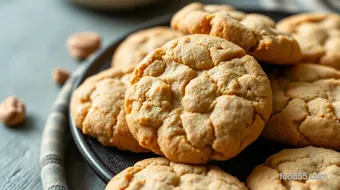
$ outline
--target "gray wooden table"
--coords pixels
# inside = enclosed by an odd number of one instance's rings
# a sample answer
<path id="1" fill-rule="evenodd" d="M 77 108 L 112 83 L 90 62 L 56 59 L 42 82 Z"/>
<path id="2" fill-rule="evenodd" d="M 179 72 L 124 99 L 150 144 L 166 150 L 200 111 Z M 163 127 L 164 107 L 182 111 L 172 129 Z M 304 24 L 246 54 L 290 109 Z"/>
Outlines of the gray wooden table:
<path id="1" fill-rule="evenodd" d="M 138 24 L 152 17 L 172 12 L 189 2 L 184 0 L 171 0 L 161 9 L 149 10 L 142 12 L 116 15 L 112 14 L 105 14 L 88 11 L 72 5 L 67 0 L 28 0 L 9 1 L 1 0 L 0 5 L 0 100 L 10 95 L 16 95 L 26 102 L 28 116 L 26 122 L 18 128 L 9 128 L 0 124 L 0 190 L 11 189 L 42 189 L 40 178 L 39 153 L 41 134 L 49 111 L 59 89 L 53 82 L 51 78 L 51 73 L 54 67 L 64 67 L 71 71 L 77 67 L 77 62 L 69 56 L 65 47 L 65 40 L 71 34 L 78 31 L 97 31 L 102 35 L 104 47 L 120 36 L 132 29 Z M 66 174 L 70 189 L 104 189 L 105 185 L 90 169 L 76 148 L 71 137 L 69 137 L 66 155 Z M 258 3 L 252 0 L 245 1 L 229 0 L 229 4 L 240 6 L 246 5 L 256 7 Z M 204 2 L 216 3 L 227 2 L 207 0 Z"/>

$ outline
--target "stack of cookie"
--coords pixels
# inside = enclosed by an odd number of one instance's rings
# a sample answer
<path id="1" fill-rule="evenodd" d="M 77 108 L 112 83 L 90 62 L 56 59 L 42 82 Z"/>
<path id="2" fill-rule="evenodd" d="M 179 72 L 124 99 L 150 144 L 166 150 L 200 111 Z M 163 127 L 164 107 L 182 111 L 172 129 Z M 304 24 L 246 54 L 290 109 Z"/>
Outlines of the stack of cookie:
<path id="1" fill-rule="evenodd" d="M 135 152 L 144 152 L 151 151 L 166 158 L 152 158 L 141 161 L 114 177 L 106 189 L 269 189 L 340 189 L 340 153 L 333 150 L 340 150 L 340 71 L 335 69 L 340 67 L 340 16 L 335 14 L 303 14 L 284 19 L 277 24 L 265 15 L 243 13 L 225 5 L 205 5 L 198 3 L 191 3 L 173 16 L 171 23 L 172 29 L 165 27 L 157 27 L 141 31 L 131 35 L 118 48 L 113 57 L 113 67 L 87 79 L 73 94 L 71 104 L 71 111 L 77 127 L 87 134 L 95 138 L 104 145 Z M 236 156 L 261 135 L 272 140 L 302 148 L 284 150 L 268 158 L 263 165 L 257 166 L 248 178 L 246 185 L 215 166 L 203 166 L 212 160 L 225 161 Z M 327 174 L 328 180 L 318 181 L 297 179 L 287 182 L 280 178 L 282 173 L 290 174 L 295 172 Z M 261 66 L 272 65 L 264 71 Z"/>

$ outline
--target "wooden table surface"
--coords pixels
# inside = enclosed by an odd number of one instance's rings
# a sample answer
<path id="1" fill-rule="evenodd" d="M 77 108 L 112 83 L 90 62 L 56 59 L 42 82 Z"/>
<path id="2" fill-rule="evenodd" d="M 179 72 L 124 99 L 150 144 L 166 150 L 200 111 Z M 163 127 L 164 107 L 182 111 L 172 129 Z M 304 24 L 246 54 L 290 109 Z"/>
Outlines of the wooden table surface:
<path id="1" fill-rule="evenodd" d="M 24 124 L 16 128 L 9 128 L 0 124 L 0 189 L 26 189 L 33 190 L 42 189 L 40 178 L 39 153 L 41 136 L 47 115 L 58 92 L 59 88 L 51 79 L 52 68 L 61 67 L 66 68 L 70 71 L 74 70 L 78 63 L 68 55 L 65 45 L 65 40 L 70 34 L 80 31 L 96 31 L 100 33 L 103 39 L 103 46 L 107 45 L 120 36 L 132 29 L 138 24 L 153 17 L 176 11 L 176 10 L 189 2 L 185 0 L 170 0 L 160 8 L 145 9 L 141 11 L 122 14 L 107 14 L 90 11 L 73 5 L 66 0 L 11 0 L 2 0 L 0 4 L 0 88 L 0 100 L 11 95 L 17 96 L 25 102 L 27 107 L 27 118 Z M 104 189 L 105 185 L 92 171 L 79 153 L 70 135 L 66 153 L 65 166 L 69 189 Z M 246 2 L 237 0 L 221 1 L 206 0 L 201 2 L 219 3 L 226 2 L 233 5 L 242 6 Z M 250 0 L 245 4 L 256 6 L 256 1 Z"/>

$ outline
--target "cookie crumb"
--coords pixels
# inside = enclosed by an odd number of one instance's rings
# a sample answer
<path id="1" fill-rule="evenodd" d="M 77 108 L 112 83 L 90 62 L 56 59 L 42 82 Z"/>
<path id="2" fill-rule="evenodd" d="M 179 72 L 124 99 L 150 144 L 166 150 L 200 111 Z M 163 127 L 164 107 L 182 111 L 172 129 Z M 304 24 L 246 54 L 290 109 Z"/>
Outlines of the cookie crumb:
<path id="1" fill-rule="evenodd" d="M 67 40 L 67 47 L 69 51 L 70 55 L 78 59 L 84 59 L 95 52 L 100 48 L 101 42 L 101 38 L 99 34 L 95 32 L 79 32 L 70 36 Z"/>
<path id="2" fill-rule="evenodd" d="M 0 120 L 4 125 L 9 126 L 13 126 L 22 123 L 25 119 L 26 115 L 25 106 L 24 102 L 14 96 L 10 96 L 3 100 L 3 101 L 0 105 Z"/>
<path id="3" fill-rule="evenodd" d="M 62 68 L 56 68 L 53 72 L 53 79 L 57 84 L 62 85 L 64 84 L 69 77 L 69 72 L 66 70 Z"/>

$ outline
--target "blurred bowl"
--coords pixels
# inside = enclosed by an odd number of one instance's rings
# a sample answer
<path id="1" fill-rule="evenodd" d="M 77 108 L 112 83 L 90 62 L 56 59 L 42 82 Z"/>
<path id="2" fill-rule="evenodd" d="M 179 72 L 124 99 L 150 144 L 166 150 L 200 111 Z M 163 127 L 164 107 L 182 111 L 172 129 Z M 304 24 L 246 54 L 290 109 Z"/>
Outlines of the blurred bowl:
<path id="1" fill-rule="evenodd" d="M 141 6 L 150 5 L 148 4 L 154 3 L 162 0 L 72 0 L 73 2 L 89 7 L 97 9 L 114 9 L 118 10 L 123 9 L 127 9 L 136 8 Z"/>

